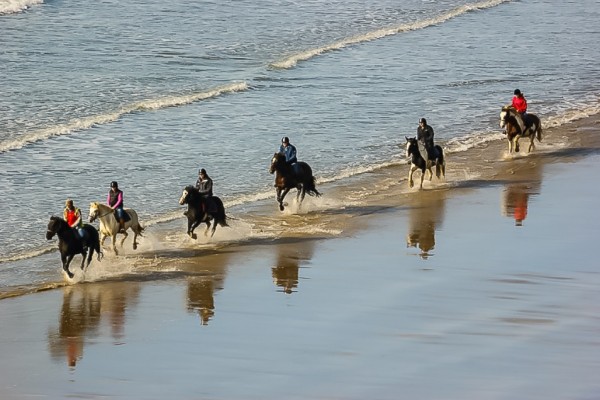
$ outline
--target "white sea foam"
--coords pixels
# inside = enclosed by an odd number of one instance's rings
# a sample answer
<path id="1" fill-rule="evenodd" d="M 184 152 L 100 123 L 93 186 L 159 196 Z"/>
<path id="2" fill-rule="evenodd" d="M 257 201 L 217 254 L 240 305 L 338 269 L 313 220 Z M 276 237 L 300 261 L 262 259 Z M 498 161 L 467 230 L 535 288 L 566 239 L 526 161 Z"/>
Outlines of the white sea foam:
<path id="1" fill-rule="evenodd" d="M 21 12 L 29 8 L 34 5 L 41 4 L 45 1 L 41 0 L 2 0 L 0 3 L 0 15 L 12 14 Z"/>
<path id="2" fill-rule="evenodd" d="M 75 120 L 67 123 L 53 126 L 23 134 L 18 138 L 0 143 L 0 153 L 21 148 L 32 143 L 58 136 L 67 135 L 80 131 L 91 128 L 96 125 L 101 125 L 113 122 L 128 114 L 141 111 L 150 110 L 154 110 L 183 105 L 216 97 L 224 94 L 248 90 L 248 86 L 246 82 L 235 82 L 229 84 L 213 88 L 197 93 L 179 96 L 169 96 L 161 98 L 146 100 L 123 106 L 121 109 L 109 113 L 81 118 Z"/>
<path id="3" fill-rule="evenodd" d="M 407 23 L 392 27 L 380 29 L 370 32 L 340 40 L 328 45 L 294 54 L 284 59 L 271 64 L 272 68 L 287 69 L 294 67 L 300 61 L 305 61 L 315 57 L 321 54 L 341 49 L 348 46 L 362 43 L 405 32 L 423 29 L 431 26 L 436 25 L 469 12 L 494 7 L 512 0 L 490 0 L 477 3 L 469 4 L 460 6 L 434 17 L 411 23 Z"/>

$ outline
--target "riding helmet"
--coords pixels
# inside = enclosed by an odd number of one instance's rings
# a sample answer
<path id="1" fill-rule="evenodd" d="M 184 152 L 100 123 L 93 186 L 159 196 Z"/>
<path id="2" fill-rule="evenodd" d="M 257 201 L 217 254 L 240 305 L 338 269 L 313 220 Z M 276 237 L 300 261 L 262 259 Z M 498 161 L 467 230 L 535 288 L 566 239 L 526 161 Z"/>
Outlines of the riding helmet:
<path id="1" fill-rule="evenodd" d="M 419 121 L 419 123 L 422 123 L 426 125 L 427 123 L 427 122 L 425 118 L 420 118 Z"/>
<path id="2" fill-rule="evenodd" d="M 515 89 L 514 94 L 515 95 L 521 95 L 521 91 L 519 89 Z"/>
<path id="3" fill-rule="evenodd" d="M 199 174 L 204 174 L 204 175 L 206 174 L 206 170 L 203 168 L 199 170 Z"/>
<path id="4" fill-rule="evenodd" d="M 282 143 L 290 144 L 289 143 L 289 138 L 287 137 L 283 137 L 282 139 Z"/>
<path id="5" fill-rule="evenodd" d="M 112 187 L 117 188 L 118 188 L 118 183 L 116 181 L 112 181 L 110 185 L 111 189 Z"/>

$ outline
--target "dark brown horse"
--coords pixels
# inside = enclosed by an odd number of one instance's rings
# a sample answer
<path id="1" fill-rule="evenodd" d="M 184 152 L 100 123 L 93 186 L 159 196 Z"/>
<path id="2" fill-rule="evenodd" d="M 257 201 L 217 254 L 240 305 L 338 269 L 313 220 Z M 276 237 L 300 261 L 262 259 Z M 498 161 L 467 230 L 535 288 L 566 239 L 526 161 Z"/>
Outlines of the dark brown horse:
<path id="1" fill-rule="evenodd" d="M 271 174 L 275 173 L 275 186 L 280 210 L 283 211 L 284 207 L 283 201 L 290 189 L 297 188 L 297 200 L 300 207 L 306 193 L 312 196 L 318 196 L 322 195 L 317 190 L 315 186 L 315 177 L 313 176 L 311 167 L 306 162 L 298 162 L 291 165 L 287 163 L 283 154 L 279 153 L 275 153 L 271 161 L 270 172 Z"/>
<path id="2" fill-rule="evenodd" d="M 82 270 L 90 264 L 93 253 L 96 251 L 98 255 L 98 262 L 103 254 L 100 248 L 100 243 L 98 231 L 91 225 L 83 224 L 84 237 L 80 236 L 76 229 L 70 227 L 65 220 L 59 217 L 51 217 L 47 227 L 46 238 L 50 241 L 56 234 L 59 238 L 59 250 L 61 254 L 61 258 L 63 270 L 68 274 L 69 278 L 73 278 L 74 274 L 69 269 L 69 265 L 76 254 L 82 254 L 83 258 L 81 264 Z M 87 254 L 87 265 L 85 264 L 86 259 Z"/>
<path id="3" fill-rule="evenodd" d="M 519 152 L 519 139 L 522 137 L 530 137 L 529 153 L 534 147 L 534 139 L 536 138 L 540 143 L 542 140 L 542 128 L 540 119 L 534 114 L 527 113 L 524 122 L 520 114 L 511 106 L 504 106 L 501 111 L 500 116 L 500 127 L 506 129 L 507 138 L 509 143 L 508 145 L 509 153 L 513 153 L 513 147 L 515 152 Z"/>
<path id="4" fill-rule="evenodd" d="M 179 205 L 188 204 L 188 209 L 185 214 L 188 219 L 188 224 L 187 233 L 191 238 L 196 239 L 197 237 L 193 231 L 200 223 L 206 223 L 205 237 L 211 226 L 211 222 L 213 219 L 211 237 L 214 235 L 217 224 L 224 226 L 228 226 L 224 206 L 220 198 L 216 196 L 211 196 L 207 198 L 201 195 L 198 190 L 193 186 L 188 186 L 183 189 L 182 195 L 179 201 Z"/>

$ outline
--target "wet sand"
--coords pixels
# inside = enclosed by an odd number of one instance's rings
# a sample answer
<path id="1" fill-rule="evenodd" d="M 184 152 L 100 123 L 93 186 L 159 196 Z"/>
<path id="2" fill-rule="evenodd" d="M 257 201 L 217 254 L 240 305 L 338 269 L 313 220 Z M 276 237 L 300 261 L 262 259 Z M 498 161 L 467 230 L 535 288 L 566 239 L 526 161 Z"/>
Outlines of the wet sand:
<path id="1" fill-rule="evenodd" d="M 597 209 L 600 186 L 600 157 L 595 149 L 557 162 L 541 155 L 502 164 L 490 184 L 427 190 L 406 194 L 400 205 L 385 203 L 347 219 L 342 237 L 289 237 L 232 245 L 202 256 L 180 252 L 171 259 L 163 252 L 159 272 L 112 281 L 78 284 L 0 301 L 0 398 L 183 399 L 600 399 L 600 320 L 597 315 L 600 282 L 595 249 L 600 233 Z"/>

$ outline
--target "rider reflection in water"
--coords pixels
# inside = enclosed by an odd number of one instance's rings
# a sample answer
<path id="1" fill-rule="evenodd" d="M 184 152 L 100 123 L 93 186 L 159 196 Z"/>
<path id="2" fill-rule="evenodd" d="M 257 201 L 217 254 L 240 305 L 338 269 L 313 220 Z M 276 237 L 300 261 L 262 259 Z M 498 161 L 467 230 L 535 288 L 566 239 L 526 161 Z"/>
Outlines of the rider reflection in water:
<path id="1" fill-rule="evenodd" d="M 287 137 L 283 137 L 282 139 L 282 143 L 279 150 L 279 153 L 285 155 L 287 164 L 292 164 L 297 163 L 297 154 L 296 147 L 290 143 L 289 138 Z"/>

